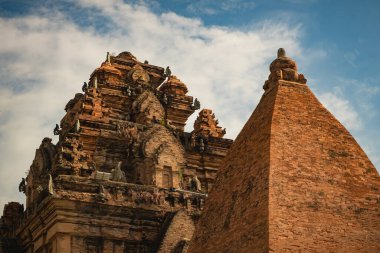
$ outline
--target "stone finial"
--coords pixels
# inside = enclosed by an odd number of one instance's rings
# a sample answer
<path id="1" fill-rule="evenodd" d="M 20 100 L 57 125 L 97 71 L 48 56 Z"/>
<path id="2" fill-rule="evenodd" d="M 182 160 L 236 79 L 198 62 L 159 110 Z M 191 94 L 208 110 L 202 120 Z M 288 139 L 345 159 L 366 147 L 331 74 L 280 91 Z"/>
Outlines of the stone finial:
<path id="1" fill-rule="evenodd" d="M 106 57 L 106 61 L 107 63 L 111 63 L 110 53 L 108 52 L 107 51 Z"/>
<path id="2" fill-rule="evenodd" d="M 286 57 L 286 53 L 284 48 L 279 48 L 277 54 L 277 58 Z"/>

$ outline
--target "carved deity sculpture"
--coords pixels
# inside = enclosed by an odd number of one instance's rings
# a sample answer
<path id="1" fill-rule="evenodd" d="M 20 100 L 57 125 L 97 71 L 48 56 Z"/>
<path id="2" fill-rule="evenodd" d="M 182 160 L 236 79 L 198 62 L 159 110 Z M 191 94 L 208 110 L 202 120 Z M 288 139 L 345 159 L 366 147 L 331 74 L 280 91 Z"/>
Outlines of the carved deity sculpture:
<path id="1" fill-rule="evenodd" d="M 121 166 L 122 162 L 120 161 L 119 161 L 116 167 L 116 168 L 111 171 L 111 178 L 109 178 L 113 181 L 125 182 L 126 180 L 125 173 L 121 170 Z"/>
<path id="2" fill-rule="evenodd" d="M 198 192 L 201 192 L 201 183 L 199 179 L 198 180 L 197 176 L 194 176 L 191 180 L 191 190 Z"/>
<path id="3" fill-rule="evenodd" d="M 25 193 L 26 189 L 26 182 L 25 178 L 22 178 L 22 180 L 19 185 L 19 192 L 21 192 Z"/>

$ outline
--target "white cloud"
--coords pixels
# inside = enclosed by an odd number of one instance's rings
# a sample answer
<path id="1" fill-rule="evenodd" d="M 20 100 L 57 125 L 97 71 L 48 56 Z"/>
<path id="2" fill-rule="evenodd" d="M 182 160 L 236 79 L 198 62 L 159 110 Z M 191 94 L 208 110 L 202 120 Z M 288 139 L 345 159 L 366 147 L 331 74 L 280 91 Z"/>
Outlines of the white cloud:
<path id="1" fill-rule="evenodd" d="M 227 137 L 234 138 L 248 118 L 262 94 L 262 86 L 269 73 L 268 64 L 275 57 L 277 48 L 285 47 L 290 55 L 299 56 L 301 51 L 298 41 L 298 29 L 281 24 L 266 22 L 250 30 L 232 30 L 226 27 L 210 27 L 203 25 L 200 20 L 182 17 L 174 13 L 155 14 L 144 5 L 134 5 L 126 4 L 121 1 L 97 1 L 81 0 L 77 8 L 90 9 L 93 16 L 88 19 L 93 20 L 100 16 L 105 17 L 110 20 L 108 32 L 97 33 L 95 27 L 78 27 L 66 14 L 56 11 L 42 12 L 38 15 L 14 18 L 0 18 L 0 31 L 8 36 L 3 36 L 0 45 L 0 177 L 2 181 L 0 188 L 0 206 L 11 200 L 23 201 L 22 195 L 17 193 L 18 183 L 30 166 L 35 152 L 44 136 L 52 136 L 53 127 L 64 115 L 64 107 L 67 101 L 80 91 L 82 83 L 88 79 L 91 73 L 103 60 L 107 51 L 114 52 L 129 51 L 142 61 L 146 59 L 152 64 L 163 66 L 171 66 L 172 72 L 188 85 L 191 95 L 200 99 L 202 106 L 213 109 L 221 125 L 227 128 Z M 195 115 L 187 122 L 191 129 Z"/>
<path id="2" fill-rule="evenodd" d="M 243 9 L 246 10 L 250 10 L 255 8 L 256 7 L 256 3 L 252 1 L 236 0 L 224 0 L 220 1 L 202 0 L 199 0 L 195 1 L 191 1 L 191 3 L 187 5 L 186 9 L 190 12 L 193 13 L 197 14 L 214 15 L 219 14 L 225 12 L 233 12 L 238 11 Z"/>
<path id="3" fill-rule="evenodd" d="M 362 128 L 362 122 L 358 114 L 348 100 L 342 98 L 333 93 L 327 92 L 329 93 L 324 93 L 317 97 L 320 99 L 321 103 L 325 105 L 340 122 L 346 127 L 350 130 L 357 130 Z"/>

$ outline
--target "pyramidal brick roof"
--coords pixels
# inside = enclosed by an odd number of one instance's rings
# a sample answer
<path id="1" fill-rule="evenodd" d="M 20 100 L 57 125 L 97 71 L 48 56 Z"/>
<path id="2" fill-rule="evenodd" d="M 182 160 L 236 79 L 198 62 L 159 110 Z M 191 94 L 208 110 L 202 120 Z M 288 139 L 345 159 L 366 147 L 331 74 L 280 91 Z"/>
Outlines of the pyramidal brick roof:
<path id="1" fill-rule="evenodd" d="M 327 252 L 380 252 L 380 180 L 378 172 L 352 136 L 344 127 L 318 100 L 306 84 L 306 80 L 302 74 L 298 74 L 296 62 L 286 56 L 284 49 L 279 49 L 278 56 L 271 64 L 269 77 L 264 86 L 265 92 L 255 110 L 233 144 L 221 167 L 197 227 L 188 252 Z"/>

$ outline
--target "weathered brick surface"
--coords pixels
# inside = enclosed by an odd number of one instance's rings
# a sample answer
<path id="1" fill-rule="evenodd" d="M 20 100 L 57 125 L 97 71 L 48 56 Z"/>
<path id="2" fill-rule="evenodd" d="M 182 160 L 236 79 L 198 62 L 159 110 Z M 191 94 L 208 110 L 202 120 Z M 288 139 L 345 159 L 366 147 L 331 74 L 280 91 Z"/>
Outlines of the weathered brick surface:
<path id="1" fill-rule="evenodd" d="M 188 215 L 185 211 L 179 210 L 174 216 L 165 234 L 165 238 L 163 240 L 160 248 L 158 252 L 159 253 L 183 252 L 179 250 L 183 249 L 182 243 L 186 242 L 187 243 L 191 238 L 195 229 L 194 224 L 192 217 Z"/>
<path id="2" fill-rule="evenodd" d="M 321 104 L 306 85 L 296 83 L 280 82 L 276 97 L 274 110 L 272 118 L 270 152 L 269 207 L 270 212 L 269 219 L 269 241 L 270 249 L 276 252 L 380 252 L 380 190 L 380 185 L 378 173 L 363 151 L 350 134 Z"/>
<path id="3" fill-rule="evenodd" d="M 206 203 L 204 212 L 190 245 L 189 253 L 202 252 L 268 252 L 268 202 L 269 194 L 268 190 L 269 180 L 269 157 L 271 117 L 274 107 L 275 97 L 272 93 L 262 98 L 259 104 L 233 144 L 220 169 Z M 276 89 L 271 92 L 276 94 Z"/>
<path id="4" fill-rule="evenodd" d="M 295 62 L 287 57 L 279 57 L 271 65 L 271 73 L 264 86 L 265 92 L 260 102 L 229 151 L 218 174 L 190 246 L 189 252 L 362 252 L 380 252 L 380 182 L 378 173 L 364 152 L 345 128 L 321 104 L 306 85 L 306 80 L 302 74 L 298 74 Z"/>

